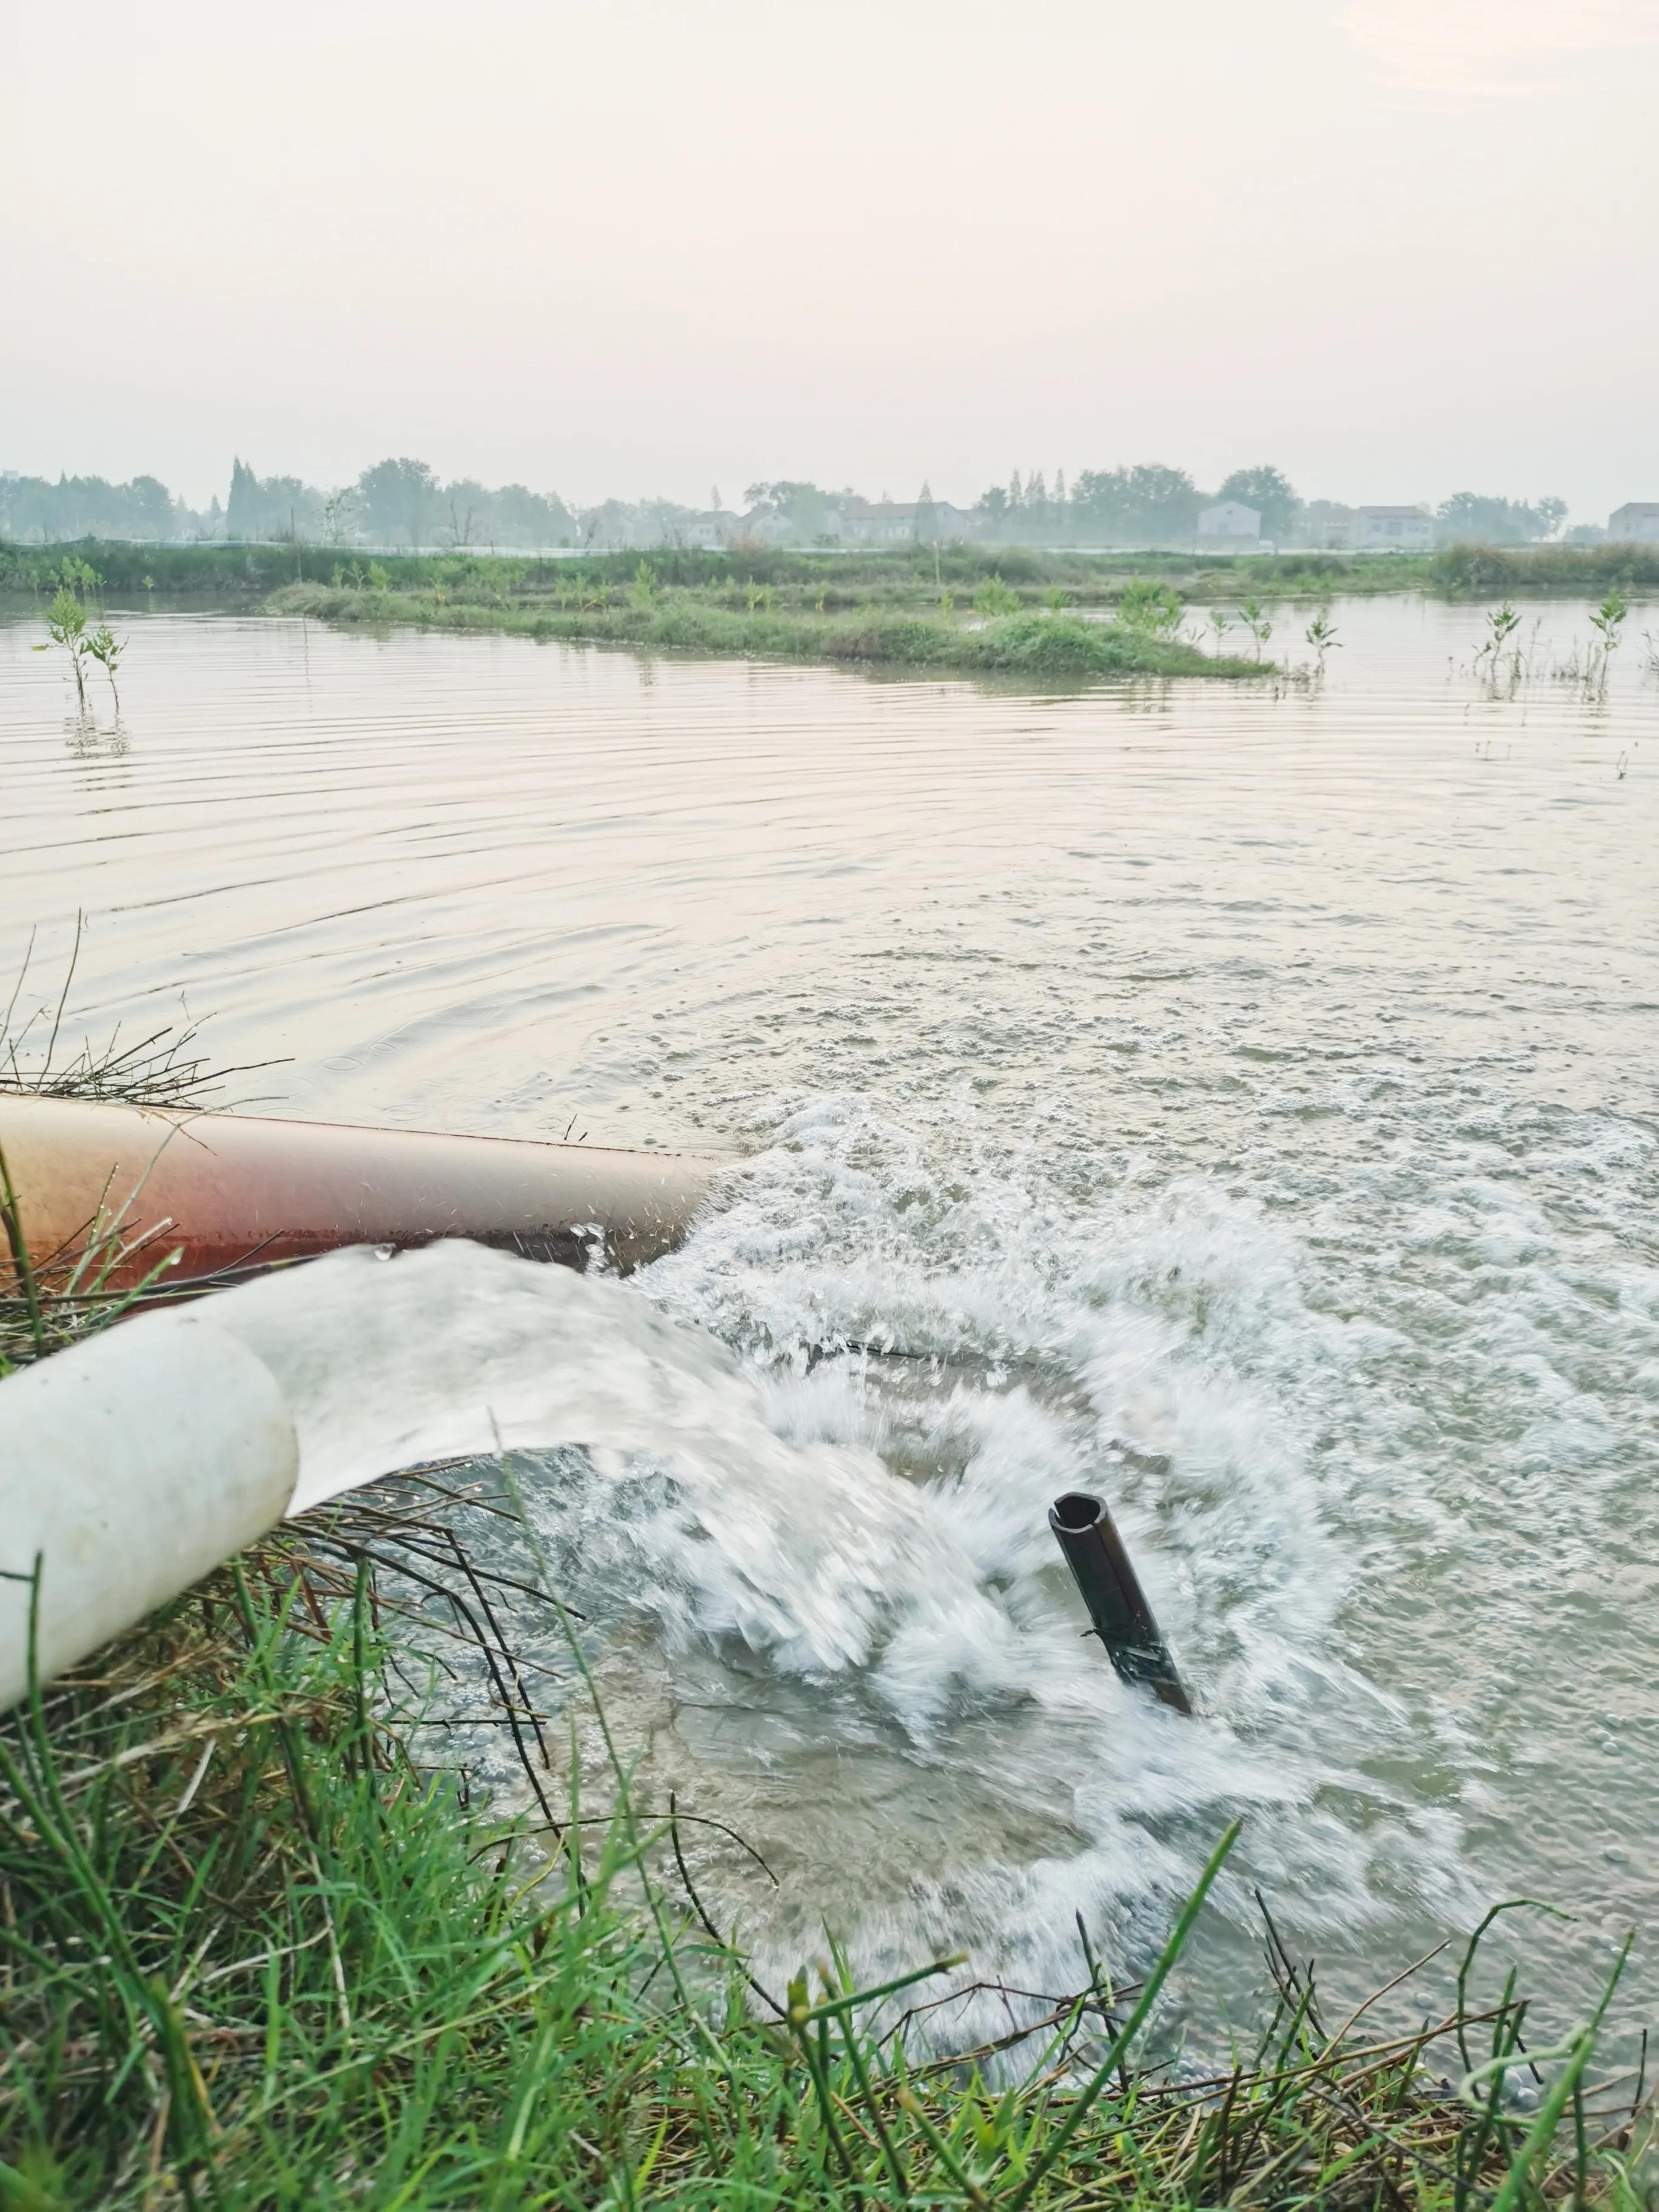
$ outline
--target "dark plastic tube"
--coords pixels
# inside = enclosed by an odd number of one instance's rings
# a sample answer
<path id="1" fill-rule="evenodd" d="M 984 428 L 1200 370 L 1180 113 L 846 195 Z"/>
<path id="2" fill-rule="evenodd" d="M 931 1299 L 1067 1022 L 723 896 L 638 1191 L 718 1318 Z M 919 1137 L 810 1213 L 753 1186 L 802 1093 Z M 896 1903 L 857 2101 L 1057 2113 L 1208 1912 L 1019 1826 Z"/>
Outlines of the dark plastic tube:
<path id="1" fill-rule="evenodd" d="M 599 1244 L 624 1269 L 650 1259 L 681 1240 L 719 1163 L 711 1158 L 224 1115 L 182 1113 L 0 1092 L 0 1144 L 17 1197 L 21 1228 L 38 1268 L 63 1266 L 93 1237 L 114 1236 L 127 1252 L 107 1273 L 97 1261 L 89 1271 L 112 1289 L 137 1284 L 173 1249 L 181 1252 L 166 1282 L 199 1281 L 360 1243 L 405 1249 L 446 1237 L 464 1237 L 534 1258 L 581 1266 Z M 6 1290 L 9 1255 L 0 1243 L 0 1291 Z"/>
<path id="2" fill-rule="evenodd" d="M 1149 1685 L 1163 1703 L 1188 1715 L 1193 1709 L 1104 1501 L 1091 1494 L 1073 1492 L 1059 1497 L 1049 1509 L 1048 1522 L 1071 1570 L 1095 1628 L 1119 1676 L 1128 1683 Z"/>

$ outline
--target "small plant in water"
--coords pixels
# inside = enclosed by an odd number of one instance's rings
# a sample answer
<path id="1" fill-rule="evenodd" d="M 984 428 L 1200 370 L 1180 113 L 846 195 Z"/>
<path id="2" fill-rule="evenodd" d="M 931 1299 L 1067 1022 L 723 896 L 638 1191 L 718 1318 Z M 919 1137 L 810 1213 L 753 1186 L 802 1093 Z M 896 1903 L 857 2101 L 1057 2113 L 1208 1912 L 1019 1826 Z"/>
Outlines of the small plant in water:
<path id="1" fill-rule="evenodd" d="M 647 611 L 653 604 L 658 588 L 657 574 L 648 562 L 641 557 L 629 586 L 629 598 L 635 607 Z"/>
<path id="2" fill-rule="evenodd" d="M 1253 597 L 1243 602 L 1239 617 L 1255 641 L 1256 660 L 1261 659 L 1263 649 L 1271 636 L 1273 626 L 1272 619 L 1257 599 Z"/>
<path id="3" fill-rule="evenodd" d="M 1605 689 L 1611 657 L 1621 641 L 1622 626 L 1629 613 L 1629 604 L 1617 589 L 1612 590 L 1589 617 L 1591 627 L 1597 634 L 1600 644 L 1592 649 L 1590 678 Z"/>
<path id="4" fill-rule="evenodd" d="M 1486 614 L 1487 634 L 1475 653 L 1475 665 L 1478 670 L 1485 660 L 1488 683 L 1497 684 L 1500 664 L 1507 646 L 1521 622 L 1520 615 L 1510 602 L 1507 600 Z M 1521 651 L 1517 646 L 1510 658 L 1510 679 L 1511 689 L 1517 685 L 1521 676 Z"/>
<path id="5" fill-rule="evenodd" d="M 1051 614 L 1061 612 L 1067 603 L 1066 595 L 1058 585 L 1051 585 L 1045 592 L 1043 604 L 1046 611 Z"/>
<path id="6" fill-rule="evenodd" d="M 47 569 L 47 579 L 58 590 L 65 590 L 88 599 L 96 595 L 102 580 L 100 572 L 81 556 L 68 554 L 56 570 Z"/>
<path id="7" fill-rule="evenodd" d="M 1332 648 L 1340 648 L 1340 643 L 1336 627 L 1330 619 L 1328 611 L 1322 609 L 1304 633 L 1306 641 L 1316 649 L 1319 672 L 1323 673 L 1328 653 Z"/>
<path id="8" fill-rule="evenodd" d="M 60 582 L 47 614 L 48 643 L 33 648 L 37 651 L 47 651 L 57 645 L 69 654 L 82 708 L 87 705 L 83 661 L 90 649 L 87 629 L 87 611 L 70 585 Z"/>
<path id="9" fill-rule="evenodd" d="M 1218 608 L 1212 610 L 1208 618 L 1212 637 L 1212 651 L 1217 656 L 1220 654 L 1224 640 L 1232 626 L 1231 618 L 1224 610 Z"/>
<path id="10" fill-rule="evenodd" d="M 127 641 L 125 638 L 118 639 L 106 622 L 102 623 L 86 640 L 83 650 L 86 654 L 103 665 L 110 684 L 116 712 L 119 714 L 119 702 L 116 679 L 118 665 Z"/>

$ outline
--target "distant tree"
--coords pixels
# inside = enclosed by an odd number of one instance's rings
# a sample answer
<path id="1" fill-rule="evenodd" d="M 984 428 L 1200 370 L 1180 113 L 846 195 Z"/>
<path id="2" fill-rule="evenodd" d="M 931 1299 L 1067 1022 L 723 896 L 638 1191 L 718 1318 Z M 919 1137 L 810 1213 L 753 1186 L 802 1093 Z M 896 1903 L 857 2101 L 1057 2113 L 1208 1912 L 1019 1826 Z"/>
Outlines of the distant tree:
<path id="1" fill-rule="evenodd" d="M 173 536 L 175 525 L 173 503 L 166 486 L 152 476 L 135 477 L 126 489 L 130 520 L 135 538 L 166 539 Z"/>
<path id="2" fill-rule="evenodd" d="M 495 543 L 528 547 L 564 545 L 574 541 L 577 527 L 570 511 L 556 494 L 535 494 L 521 484 L 509 484 L 487 496 Z"/>
<path id="3" fill-rule="evenodd" d="M 226 534 L 232 538 L 264 541 L 316 537 L 323 530 L 325 503 L 321 494 L 296 477 L 273 477 L 261 480 L 239 457 L 234 463 L 229 498 L 226 511 Z"/>
<path id="4" fill-rule="evenodd" d="M 66 542 L 86 537 L 133 540 L 168 539 L 179 534 L 180 513 L 163 484 L 154 477 L 138 477 L 126 483 L 112 483 L 99 477 L 71 477 L 62 474 L 57 481 L 19 475 L 0 477 L 0 534 L 17 541 Z"/>
<path id="5" fill-rule="evenodd" d="M 440 541 L 457 550 L 465 550 L 493 536 L 488 527 L 490 495 L 483 485 L 473 480 L 463 479 L 444 486 L 442 493 L 444 513 L 437 530 Z"/>
<path id="6" fill-rule="evenodd" d="M 426 532 L 428 517 L 439 496 L 439 488 L 432 469 L 426 462 L 407 457 L 386 459 L 364 471 L 357 483 L 367 533 L 372 541 L 418 548 Z"/>
<path id="7" fill-rule="evenodd" d="M 758 507 L 786 525 L 789 536 L 799 543 L 810 544 L 829 534 L 836 500 L 810 481 L 779 480 L 750 484 L 744 496 L 750 507 Z"/>
<path id="8" fill-rule="evenodd" d="M 1103 471 L 1086 470 L 1079 473 L 1072 490 L 1071 505 L 1074 526 L 1087 541 L 1115 543 L 1125 534 L 1127 501 L 1123 470 Z"/>
<path id="9" fill-rule="evenodd" d="M 1182 544 L 1191 538 L 1199 517 L 1199 489 L 1184 469 L 1166 469 L 1162 462 L 1144 459 L 1131 469 L 1081 469 L 1071 494 L 1071 518 L 1075 533 L 1105 544 Z"/>
<path id="10" fill-rule="evenodd" d="M 1222 482 L 1217 498 L 1238 501 L 1259 512 L 1263 535 L 1278 544 L 1288 541 L 1300 516 L 1302 504 L 1285 475 L 1276 467 L 1264 465 L 1234 471 Z"/>
<path id="11" fill-rule="evenodd" d="M 1200 497 L 1190 476 L 1186 471 L 1158 464 L 1142 464 L 1121 471 L 1125 504 L 1132 541 L 1157 544 L 1176 544 L 1192 538 Z"/>
<path id="12" fill-rule="evenodd" d="M 918 540 L 926 543 L 934 542 L 939 537 L 939 526 L 936 508 L 929 482 L 924 479 L 918 498 L 915 521 L 915 534 Z"/>
<path id="13" fill-rule="evenodd" d="M 990 534 L 995 536 L 1000 533 L 1006 523 L 1009 502 L 1008 492 L 1005 487 L 993 486 L 986 490 L 976 503 L 977 510 Z"/>
<path id="14" fill-rule="evenodd" d="M 324 500 L 322 508 L 322 522 L 325 542 L 331 545 L 343 544 L 349 534 L 359 497 L 353 488 L 343 487 L 331 491 Z"/>
<path id="15" fill-rule="evenodd" d="M 226 532 L 231 538 L 250 538 L 258 534 L 255 525 L 260 506 L 258 479 L 252 470 L 238 457 L 234 458 L 229 494 L 226 509 Z"/>
<path id="16" fill-rule="evenodd" d="M 1462 491 L 1449 496 L 1438 508 L 1439 535 L 1443 542 L 1501 544 L 1528 542 L 1553 535 L 1567 511 L 1565 502 L 1551 497 L 1533 505 L 1501 497 Z"/>

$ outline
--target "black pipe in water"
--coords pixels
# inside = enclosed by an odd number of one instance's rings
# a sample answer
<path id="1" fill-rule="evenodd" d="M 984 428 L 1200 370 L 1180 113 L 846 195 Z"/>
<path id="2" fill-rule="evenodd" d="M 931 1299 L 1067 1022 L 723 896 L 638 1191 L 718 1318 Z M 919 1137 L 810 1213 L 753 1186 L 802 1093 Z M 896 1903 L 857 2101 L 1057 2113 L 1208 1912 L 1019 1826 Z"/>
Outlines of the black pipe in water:
<path id="1" fill-rule="evenodd" d="M 1163 1703 L 1187 1715 L 1193 1710 L 1127 1554 L 1104 1502 L 1091 1494 L 1073 1492 L 1059 1497 L 1049 1508 L 1048 1522 L 1070 1567 L 1094 1626 L 1118 1675 L 1128 1683 L 1149 1685 Z"/>

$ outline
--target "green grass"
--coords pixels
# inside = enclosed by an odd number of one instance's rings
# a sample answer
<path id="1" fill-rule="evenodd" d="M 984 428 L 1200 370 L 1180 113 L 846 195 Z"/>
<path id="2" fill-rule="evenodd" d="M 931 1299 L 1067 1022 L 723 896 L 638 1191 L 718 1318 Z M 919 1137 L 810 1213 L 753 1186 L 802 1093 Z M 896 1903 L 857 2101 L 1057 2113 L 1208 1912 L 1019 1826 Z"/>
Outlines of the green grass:
<path id="1" fill-rule="evenodd" d="M 897 1980 L 860 1990 L 831 1934 L 785 1988 L 766 1989 L 705 1910 L 687 1862 L 696 1808 L 641 1805 L 629 1784 L 630 1751 L 602 1729 L 610 1770 L 587 1777 L 547 1743 L 592 1686 L 562 1609 L 544 1601 L 569 1638 L 564 1684 L 530 1692 L 499 1621 L 535 1598 L 536 1553 L 513 1583 L 472 1564 L 463 1537 L 480 1513 L 514 1513 L 515 1495 L 459 1497 L 430 1472 L 331 1506 L 272 1537 L 0 1721 L 0 2205 L 8 2212 L 138 2208 L 643 2208 L 994 2206 L 1006 2212 L 1251 2205 L 1281 2212 L 1516 2212 L 1563 2197 L 1644 2212 L 1645 2106 L 1585 2082 L 1595 2024 L 1554 2052 L 1553 2085 L 1537 2118 L 1503 2100 L 1503 2073 L 1521 2065 L 1527 2009 L 1510 1976 L 1494 2002 L 1474 1996 L 1479 1930 L 1454 1987 L 1409 2033 L 1374 2027 L 1364 2006 L 1334 2023 L 1309 1967 L 1292 1962 L 1266 1920 L 1271 1978 L 1253 2032 L 1188 2017 L 1211 2070 L 1159 2063 L 1146 2030 L 1235 1834 L 1228 1831 L 1144 1982 L 1113 1987 L 1083 1944 L 1079 1987 L 1024 2006 L 1022 2025 L 966 2051 L 920 2042 L 912 2024 L 961 1961 L 923 1959 Z M 517 1744 L 531 1815 L 510 1818 L 444 1769 L 452 1714 Z"/>
<path id="2" fill-rule="evenodd" d="M 827 661 L 846 665 L 1069 680 L 1143 675 L 1249 678 L 1273 673 L 1272 665 L 1240 657 L 1218 658 L 1179 638 L 1067 614 L 1020 613 L 969 628 L 939 613 L 875 608 L 843 617 L 733 607 L 672 588 L 653 596 L 649 603 L 562 607 L 535 599 L 503 603 L 382 591 L 290 586 L 272 597 L 272 611 L 368 628 L 406 624 L 454 630 L 515 632 L 536 638 L 619 645 L 646 652 Z"/>
<path id="3" fill-rule="evenodd" d="M 1557 595 L 1596 597 L 1614 589 L 1636 596 L 1659 594 L 1659 546 L 1612 544 L 1588 546 L 1543 546 L 1510 548 L 1463 545 L 1445 549 L 1433 556 L 1430 580 L 1433 590 L 1449 598 L 1477 598 Z"/>
<path id="4" fill-rule="evenodd" d="M 559 1804 L 560 1832 L 502 1820 L 410 1755 L 420 1714 L 387 1666 L 403 1631 L 376 1577 L 396 1583 L 398 1538 L 419 1560 L 434 1532 L 386 1498 L 261 1548 L 0 1725 L 0 2196 L 10 2212 L 69 2207 L 822 2207 L 855 2205 L 1179 2206 L 1486 2207 L 1516 2171 L 1528 2203 L 1571 2186 L 1636 2208 L 1623 2175 L 1629 2132 L 1580 2156 L 1571 2125 L 1528 2147 L 1528 2123 L 1483 2090 L 1459 2102 L 1435 2078 L 1518 2050 L 1525 2006 L 1464 2004 L 1403 2038 L 1325 2022 L 1317 1989 L 1285 1959 L 1258 2038 L 1205 2080 L 1142 2069 L 1140 2033 L 1232 1838 L 1229 1832 L 1145 1984 L 1112 1991 L 1100 1980 L 1055 2002 L 1012 2054 L 988 2046 L 945 2061 L 890 2030 L 892 1986 L 855 1991 L 832 1944 L 784 1990 L 762 1991 L 690 1893 L 678 1819 L 635 1806 L 619 1760 L 605 1814 Z M 945 1963 L 921 1960 L 902 2002 L 926 2002 Z M 533 1763 L 533 1719 L 501 1668 Z"/>
<path id="5" fill-rule="evenodd" d="M 1302 599 L 1423 587 L 1430 579 L 1428 556 L 1364 556 L 1308 551 L 1255 556 L 1151 550 L 1096 553 L 1012 546 L 950 544 L 854 551 L 806 552 L 757 545 L 720 553 L 656 549 L 645 556 L 662 586 L 740 602 L 750 584 L 771 592 L 781 607 L 842 613 L 867 605 L 933 604 L 949 588 L 964 607 L 979 586 L 994 576 L 1033 610 L 1055 590 L 1071 605 L 1109 607 L 1135 576 L 1170 583 L 1188 600 L 1206 604 L 1252 596 Z M 399 593 L 449 587 L 535 597 L 556 593 L 574 574 L 616 595 L 627 592 L 641 557 L 636 550 L 561 559 L 475 552 L 370 555 L 309 544 L 146 546 L 89 540 L 58 547 L 0 547 L 0 592 L 52 595 L 52 578 L 66 556 L 86 561 L 124 604 L 182 599 L 249 605 L 291 582 L 329 583 L 337 568 L 366 570 L 372 557 Z"/>

